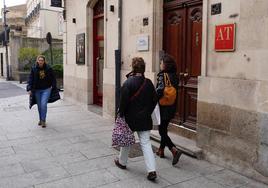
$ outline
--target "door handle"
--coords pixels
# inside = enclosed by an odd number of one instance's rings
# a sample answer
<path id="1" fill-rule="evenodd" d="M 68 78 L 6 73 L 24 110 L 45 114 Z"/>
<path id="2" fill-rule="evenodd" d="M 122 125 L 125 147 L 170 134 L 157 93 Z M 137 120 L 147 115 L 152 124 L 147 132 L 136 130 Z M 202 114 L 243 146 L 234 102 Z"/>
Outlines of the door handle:
<path id="1" fill-rule="evenodd" d="M 99 87 L 99 62 L 100 58 L 99 55 L 96 59 L 96 67 L 97 65 L 96 70 L 96 86 Z"/>
<path id="2" fill-rule="evenodd" d="M 196 41 L 196 46 L 199 46 L 199 33 L 196 33 L 196 40 L 195 43 Z"/>

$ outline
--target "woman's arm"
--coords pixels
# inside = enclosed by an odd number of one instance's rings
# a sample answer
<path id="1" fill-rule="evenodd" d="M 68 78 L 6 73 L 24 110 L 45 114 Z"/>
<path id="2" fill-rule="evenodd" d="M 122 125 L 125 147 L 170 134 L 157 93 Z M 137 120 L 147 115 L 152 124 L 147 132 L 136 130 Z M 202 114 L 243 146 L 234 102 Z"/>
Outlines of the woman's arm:
<path id="1" fill-rule="evenodd" d="M 128 105 L 130 95 L 129 97 L 129 90 L 125 85 L 125 83 L 121 88 L 120 100 L 119 109 L 119 113 L 120 117 L 124 117 L 126 109 Z"/>
<path id="2" fill-rule="evenodd" d="M 31 68 L 31 71 L 28 79 L 27 86 L 26 88 L 27 92 L 32 91 L 33 86 L 34 72 L 33 68 Z"/>
<path id="3" fill-rule="evenodd" d="M 57 86 L 56 78 L 54 72 L 52 68 L 50 68 L 50 76 L 51 80 L 52 88 L 56 88 Z"/>
<path id="4" fill-rule="evenodd" d="M 156 92 L 159 100 L 163 95 L 163 94 L 165 86 L 163 74 L 159 74 L 157 79 L 157 83 Z"/>

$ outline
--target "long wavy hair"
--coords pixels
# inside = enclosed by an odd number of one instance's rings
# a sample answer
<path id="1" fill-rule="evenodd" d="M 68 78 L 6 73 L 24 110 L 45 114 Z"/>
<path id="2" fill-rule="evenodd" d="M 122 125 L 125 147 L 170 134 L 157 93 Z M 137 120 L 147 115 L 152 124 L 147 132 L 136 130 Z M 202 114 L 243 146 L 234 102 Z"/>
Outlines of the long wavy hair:
<path id="1" fill-rule="evenodd" d="M 166 54 L 165 54 L 162 59 L 162 61 L 164 65 L 164 71 L 169 72 L 176 72 L 177 70 L 176 62 L 174 58 L 175 57 L 170 56 L 172 55 Z"/>

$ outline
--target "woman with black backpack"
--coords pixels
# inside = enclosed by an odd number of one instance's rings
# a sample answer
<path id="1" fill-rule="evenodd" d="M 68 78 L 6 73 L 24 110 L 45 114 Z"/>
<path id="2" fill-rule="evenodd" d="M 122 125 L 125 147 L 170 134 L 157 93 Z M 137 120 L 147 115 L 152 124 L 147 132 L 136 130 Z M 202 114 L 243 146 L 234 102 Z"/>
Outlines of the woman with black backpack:
<path id="1" fill-rule="evenodd" d="M 170 122 L 174 117 L 176 112 L 176 106 L 178 86 L 178 79 L 176 73 L 176 64 L 174 59 L 169 55 L 165 54 L 161 62 L 160 67 L 160 71 L 157 76 L 157 82 L 156 91 L 158 96 L 160 109 L 161 123 L 159 127 L 159 133 L 161 137 L 160 147 L 157 152 L 157 154 L 160 158 L 164 158 L 164 150 L 166 145 L 172 153 L 173 157 L 172 165 L 177 164 L 182 153 L 179 149 L 177 149 L 172 141 L 168 135 L 168 126 Z"/>

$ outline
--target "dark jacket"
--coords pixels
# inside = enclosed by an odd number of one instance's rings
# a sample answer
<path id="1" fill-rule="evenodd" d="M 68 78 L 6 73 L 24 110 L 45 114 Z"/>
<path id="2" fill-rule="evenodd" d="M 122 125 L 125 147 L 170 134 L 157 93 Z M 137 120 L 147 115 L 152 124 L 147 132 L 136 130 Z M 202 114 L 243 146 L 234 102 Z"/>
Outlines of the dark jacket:
<path id="1" fill-rule="evenodd" d="M 157 102 L 157 95 L 153 83 L 148 79 L 142 76 L 130 75 L 121 88 L 120 104 L 119 109 L 119 116 L 124 117 L 129 126 L 132 131 L 147 131 L 152 129 L 152 122 L 151 115 L 154 109 Z M 140 88 L 145 81 L 144 87 L 141 89 L 139 94 L 133 98 L 132 97 Z"/>
<path id="2" fill-rule="evenodd" d="M 164 79 L 164 73 L 167 73 L 171 82 L 172 86 L 176 88 L 177 90 L 178 91 L 178 79 L 175 71 L 162 71 L 158 73 L 157 78 L 157 83 L 156 90 L 158 97 L 159 101 L 163 95 L 165 86 Z M 177 102 L 177 98 L 176 101 L 173 105 L 167 106 L 161 106 L 159 103 L 160 109 L 161 120 L 170 120 L 175 117 Z M 178 96 L 178 92 L 177 93 Z"/>
<path id="3" fill-rule="evenodd" d="M 32 93 L 32 94 L 29 99 L 29 106 L 30 110 L 31 108 L 34 104 L 36 104 L 35 94 L 34 93 L 35 91 L 38 87 L 38 83 L 39 75 L 38 77 L 39 70 L 38 66 L 36 64 L 31 68 L 31 72 L 29 76 L 27 87 L 27 91 L 31 91 Z M 50 97 L 48 102 L 51 103 L 56 101 L 60 99 L 59 91 L 56 86 L 56 79 L 54 73 L 52 69 L 49 65 L 45 65 L 44 70 L 47 77 L 46 79 L 48 88 L 51 87 L 52 89 Z"/>

